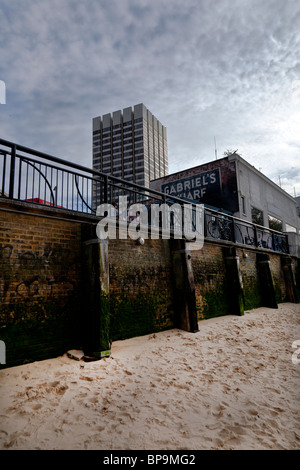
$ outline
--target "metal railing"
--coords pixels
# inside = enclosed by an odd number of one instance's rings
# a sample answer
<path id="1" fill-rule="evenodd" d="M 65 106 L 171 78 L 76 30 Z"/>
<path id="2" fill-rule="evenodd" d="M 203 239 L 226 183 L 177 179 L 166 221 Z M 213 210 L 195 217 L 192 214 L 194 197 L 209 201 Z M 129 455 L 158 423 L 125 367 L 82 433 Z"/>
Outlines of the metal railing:
<path id="1" fill-rule="evenodd" d="M 285 253 L 289 253 L 288 236 L 284 233 L 270 229 L 270 228 L 258 225 L 251 222 L 209 209 L 205 209 L 205 235 L 207 238 L 218 239 L 257 248 L 262 248 Z"/>
<path id="2" fill-rule="evenodd" d="M 87 214 L 96 214 L 97 207 L 103 203 L 113 203 L 117 201 L 119 196 L 126 195 L 129 204 L 142 203 L 148 207 L 152 204 L 160 205 L 165 204 L 172 205 L 176 203 L 181 205 L 189 203 L 195 209 L 195 203 L 168 195 L 87 167 L 52 156 L 5 140 L 0 139 L 0 196 L 35 204 L 44 205 Z M 287 235 L 211 209 L 205 208 L 204 223 L 205 237 L 245 245 L 288 253 L 289 249 Z M 171 224 L 176 224 L 176 220 L 171 218 Z M 152 220 L 149 216 L 149 225 Z"/>

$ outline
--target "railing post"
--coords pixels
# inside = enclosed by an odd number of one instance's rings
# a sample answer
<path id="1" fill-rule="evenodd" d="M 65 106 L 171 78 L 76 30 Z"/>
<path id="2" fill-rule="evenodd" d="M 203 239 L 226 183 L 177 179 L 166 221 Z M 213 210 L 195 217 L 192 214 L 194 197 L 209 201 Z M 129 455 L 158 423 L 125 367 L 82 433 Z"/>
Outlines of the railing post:
<path id="1" fill-rule="evenodd" d="M 286 249 L 286 253 L 288 254 L 290 253 L 289 244 L 288 236 L 289 235 L 285 234 L 285 239 Z"/>
<path id="2" fill-rule="evenodd" d="M 253 225 L 254 238 L 255 246 L 258 247 L 258 242 L 257 229 L 256 225 Z"/>
<path id="3" fill-rule="evenodd" d="M 15 169 L 16 151 L 16 146 L 17 145 L 13 144 L 11 150 L 11 154 L 10 171 L 9 190 L 9 198 L 13 199 L 14 189 Z"/>
<path id="4" fill-rule="evenodd" d="M 235 225 L 234 218 L 232 218 L 231 221 L 232 231 L 230 232 L 232 232 L 231 236 L 231 240 L 234 244 L 236 242 L 235 229 Z"/>
<path id="5" fill-rule="evenodd" d="M 104 175 L 104 201 L 102 202 L 107 203 L 108 203 L 108 175 Z"/>
<path id="6" fill-rule="evenodd" d="M 208 222 L 207 223 L 208 216 L 208 214 L 205 208 L 204 211 L 204 237 L 207 237 L 208 235 L 207 236 L 208 232 L 207 228 Z"/>
<path id="7" fill-rule="evenodd" d="M 275 235 L 273 231 L 271 235 L 272 235 L 272 248 L 274 251 L 278 251 L 276 250 Z"/>

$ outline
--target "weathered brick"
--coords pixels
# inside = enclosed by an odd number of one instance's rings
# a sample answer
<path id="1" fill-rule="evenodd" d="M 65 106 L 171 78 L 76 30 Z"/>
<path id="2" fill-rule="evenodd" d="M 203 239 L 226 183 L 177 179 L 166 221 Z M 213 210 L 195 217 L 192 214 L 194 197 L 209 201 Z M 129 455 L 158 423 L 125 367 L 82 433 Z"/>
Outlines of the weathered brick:
<path id="1" fill-rule="evenodd" d="M 0 210 L 0 298 L 1 302 L 0 319 L 0 339 L 7 339 L 8 353 L 14 363 L 47 357 L 81 345 L 74 343 L 82 325 L 78 320 L 84 321 L 84 297 L 88 292 L 82 292 L 82 230 L 88 220 L 92 224 L 91 238 L 96 239 L 96 221 L 92 216 L 83 222 L 78 215 L 78 221 L 48 219 L 49 215 L 59 216 L 59 212 L 52 209 L 34 208 L 39 217 Z M 112 339 L 119 339 L 175 327 L 173 274 L 169 241 L 146 239 L 144 245 L 139 245 L 129 238 L 125 240 L 109 240 L 110 299 Z M 202 250 L 191 251 L 198 315 L 198 319 L 230 314 L 228 282 L 221 242 L 206 241 Z M 260 287 L 258 281 L 256 262 L 257 249 L 247 249 L 237 246 L 237 254 L 239 258 L 247 309 L 260 306 Z M 286 293 L 281 264 L 281 254 L 269 252 L 271 270 L 274 280 L 278 302 L 285 300 Z M 9 204 L 18 207 L 17 203 L 0 202 L 4 209 Z M 249 258 L 243 256 L 246 250 Z"/>

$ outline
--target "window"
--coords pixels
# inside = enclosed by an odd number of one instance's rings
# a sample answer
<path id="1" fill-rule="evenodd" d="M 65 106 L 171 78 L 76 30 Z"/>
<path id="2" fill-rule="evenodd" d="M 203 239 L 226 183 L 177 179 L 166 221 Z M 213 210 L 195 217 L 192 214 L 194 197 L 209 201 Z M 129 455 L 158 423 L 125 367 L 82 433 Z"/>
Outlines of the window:
<path id="1" fill-rule="evenodd" d="M 263 225 L 263 212 L 257 208 L 253 207 L 252 208 L 251 210 L 252 222 L 259 225 Z"/>
<path id="2" fill-rule="evenodd" d="M 291 232 L 296 233 L 297 231 L 296 227 L 292 226 L 288 224 L 286 224 L 286 232 Z"/>
<path id="3" fill-rule="evenodd" d="M 268 219 L 269 227 L 270 229 L 278 231 L 282 231 L 283 227 L 282 221 L 278 219 L 277 218 L 270 215 L 268 215 Z"/>
<path id="4" fill-rule="evenodd" d="M 242 212 L 245 216 L 246 214 L 246 210 L 245 197 L 243 196 L 241 196 L 241 204 Z"/>

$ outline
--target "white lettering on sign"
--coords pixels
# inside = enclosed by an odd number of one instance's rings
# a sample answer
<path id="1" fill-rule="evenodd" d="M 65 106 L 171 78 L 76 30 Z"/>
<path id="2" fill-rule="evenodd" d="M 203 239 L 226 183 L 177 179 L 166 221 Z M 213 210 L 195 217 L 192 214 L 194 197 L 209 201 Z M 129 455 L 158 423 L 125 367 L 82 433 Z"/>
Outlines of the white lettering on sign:
<path id="1" fill-rule="evenodd" d="M 207 171 L 197 175 L 193 175 L 182 179 L 163 184 L 161 188 L 161 191 L 169 195 L 187 199 L 199 202 L 206 195 L 208 190 L 212 189 L 216 190 L 220 190 L 220 176 L 219 169 Z"/>

